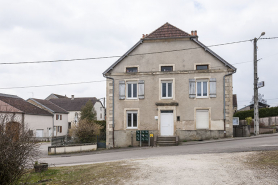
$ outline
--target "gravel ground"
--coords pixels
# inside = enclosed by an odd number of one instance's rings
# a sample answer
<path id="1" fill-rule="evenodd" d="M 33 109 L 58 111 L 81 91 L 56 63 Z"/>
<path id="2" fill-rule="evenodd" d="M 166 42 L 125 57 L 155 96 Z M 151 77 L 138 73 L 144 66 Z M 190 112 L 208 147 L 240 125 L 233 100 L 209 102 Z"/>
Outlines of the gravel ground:
<path id="1" fill-rule="evenodd" d="M 254 168 L 248 164 L 250 157 L 256 152 L 246 152 L 244 153 L 231 153 L 209 154 L 181 155 L 150 158 L 145 159 L 127 160 L 126 162 L 131 164 L 136 169 L 132 176 L 133 176 L 132 180 L 123 181 L 124 184 L 194 184 L 202 185 L 211 184 L 215 185 L 230 184 L 237 185 L 244 184 L 265 184 L 278 184 L 276 173 L 270 169 L 262 169 Z"/>

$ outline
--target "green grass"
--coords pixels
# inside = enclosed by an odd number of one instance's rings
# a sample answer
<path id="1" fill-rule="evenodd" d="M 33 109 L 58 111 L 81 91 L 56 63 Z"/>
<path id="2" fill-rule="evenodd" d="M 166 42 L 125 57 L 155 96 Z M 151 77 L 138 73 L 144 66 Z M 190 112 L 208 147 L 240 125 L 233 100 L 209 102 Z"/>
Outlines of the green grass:
<path id="1" fill-rule="evenodd" d="M 108 163 L 103 163 L 88 165 L 77 166 L 63 167 L 58 167 L 50 168 L 46 171 L 41 173 L 30 172 L 21 179 L 20 183 L 23 184 L 26 182 L 29 184 L 50 184 L 48 185 L 57 184 L 115 184 L 121 184 L 122 180 L 123 179 L 127 180 L 131 177 L 132 173 L 135 169 L 131 166 L 123 162 L 112 162 Z"/>

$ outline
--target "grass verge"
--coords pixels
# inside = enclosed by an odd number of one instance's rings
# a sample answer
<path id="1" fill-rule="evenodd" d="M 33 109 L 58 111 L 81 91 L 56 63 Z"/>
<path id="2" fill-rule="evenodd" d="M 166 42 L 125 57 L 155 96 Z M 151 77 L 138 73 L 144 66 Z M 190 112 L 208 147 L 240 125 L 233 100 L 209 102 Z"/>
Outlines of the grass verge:
<path id="1" fill-rule="evenodd" d="M 248 157 L 246 163 L 252 167 L 254 167 L 258 169 L 263 169 L 268 168 L 273 170 L 277 172 L 278 172 L 278 151 L 263 151 L 261 152 L 256 152 Z"/>
<path id="2" fill-rule="evenodd" d="M 25 176 L 21 179 L 20 184 L 40 184 L 44 185 L 61 184 L 122 184 L 126 180 L 132 177 L 132 173 L 135 169 L 130 165 L 126 162 L 120 161 L 122 162 L 117 162 L 101 163 L 89 165 L 72 166 L 68 167 L 57 167 L 49 168 L 49 170 L 41 173 L 36 173 L 32 171 Z"/>

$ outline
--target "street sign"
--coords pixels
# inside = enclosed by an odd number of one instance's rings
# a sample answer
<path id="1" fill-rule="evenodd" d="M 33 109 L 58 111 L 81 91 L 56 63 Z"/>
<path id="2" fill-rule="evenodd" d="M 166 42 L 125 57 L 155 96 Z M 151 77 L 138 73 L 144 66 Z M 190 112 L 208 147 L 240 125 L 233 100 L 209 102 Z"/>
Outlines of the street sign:
<path id="1" fill-rule="evenodd" d="M 153 137 L 153 134 L 150 134 L 150 137 Z"/>
<path id="2" fill-rule="evenodd" d="M 239 117 L 233 117 L 233 125 L 239 125 Z"/>
<path id="3" fill-rule="evenodd" d="M 262 82 L 258 82 L 257 85 L 258 88 L 264 87 L 265 84 L 264 81 L 260 81 Z"/>

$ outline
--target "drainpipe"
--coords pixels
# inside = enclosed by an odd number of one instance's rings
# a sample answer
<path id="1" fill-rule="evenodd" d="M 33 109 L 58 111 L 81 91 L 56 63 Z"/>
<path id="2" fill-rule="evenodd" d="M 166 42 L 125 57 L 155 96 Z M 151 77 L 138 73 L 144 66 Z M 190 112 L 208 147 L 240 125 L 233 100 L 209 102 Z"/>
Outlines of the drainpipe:
<path id="1" fill-rule="evenodd" d="M 231 73 L 229 73 L 223 76 L 223 107 L 224 121 L 224 136 L 226 139 L 226 123 L 225 125 L 226 117 L 226 112 L 225 107 L 226 103 L 225 98 L 225 77 L 228 76 L 229 76 L 235 73 L 236 71 L 236 70 Z"/>
<path id="2" fill-rule="evenodd" d="M 113 97 L 112 95 L 113 99 L 112 97 L 113 105 L 113 112 L 112 123 L 113 133 L 112 137 L 113 141 L 113 149 L 115 147 L 114 140 L 114 78 L 106 76 L 103 74 L 103 75 L 105 78 L 113 80 Z"/>

